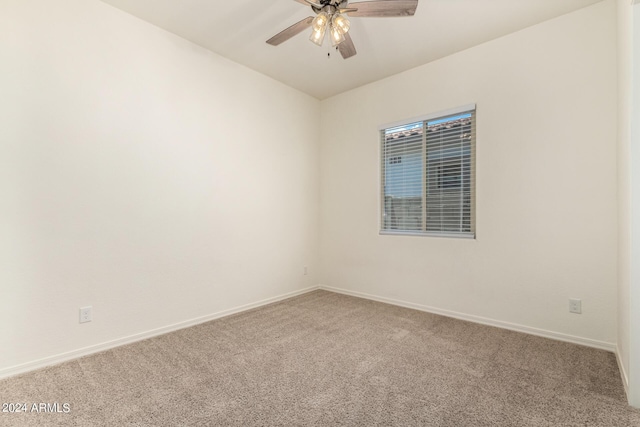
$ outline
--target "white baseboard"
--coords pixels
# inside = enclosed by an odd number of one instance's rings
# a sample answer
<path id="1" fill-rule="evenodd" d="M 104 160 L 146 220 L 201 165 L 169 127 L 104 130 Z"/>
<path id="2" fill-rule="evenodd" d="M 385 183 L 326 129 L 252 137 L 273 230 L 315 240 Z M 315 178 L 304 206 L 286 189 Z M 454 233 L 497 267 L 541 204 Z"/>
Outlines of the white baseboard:
<path id="1" fill-rule="evenodd" d="M 628 391 L 629 385 L 628 378 L 622 359 L 621 359 L 619 347 L 616 344 L 616 351 L 615 351 L 617 363 L 618 365 L 622 381 L 627 397 L 629 396 L 629 389 Z"/>
<path id="2" fill-rule="evenodd" d="M 318 287 L 324 290 L 362 298 L 431 313 L 468 321 L 534 335 L 572 343 L 608 351 L 616 353 L 616 344 L 545 330 L 479 316 L 456 312 L 404 301 L 338 288 L 322 285 Z"/>
<path id="3" fill-rule="evenodd" d="M 291 292 L 252 303 L 247 304 L 230 309 L 207 315 L 159 328 L 121 338 L 63 353 L 7 368 L 0 369 L 0 379 L 6 378 L 45 367 L 59 364 L 67 361 L 146 339 L 203 323 L 286 299 L 313 291 L 319 289 L 318 285 L 300 290 Z"/>

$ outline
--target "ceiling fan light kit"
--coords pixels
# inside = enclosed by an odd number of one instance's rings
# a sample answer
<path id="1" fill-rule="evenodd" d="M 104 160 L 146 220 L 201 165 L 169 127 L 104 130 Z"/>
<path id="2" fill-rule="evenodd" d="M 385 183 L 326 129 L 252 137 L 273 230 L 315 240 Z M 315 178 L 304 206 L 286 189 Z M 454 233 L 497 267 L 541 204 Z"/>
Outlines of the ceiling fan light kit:
<path id="1" fill-rule="evenodd" d="M 345 59 L 354 56 L 357 52 L 349 34 L 350 22 L 344 15 L 363 17 L 381 17 L 414 16 L 419 0 L 380 0 L 359 2 L 348 4 L 348 0 L 321 0 L 314 2 L 307 0 L 294 0 L 300 3 L 309 5 L 315 14 L 315 18 L 311 16 L 304 19 L 289 27 L 268 40 L 267 43 L 276 46 L 310 27 L 312 30 L 309 40 L 321 47 L 328 29 L 332 45 L 337 48 Z"/>
<path id="2" fill-rule="evenodd" d="M 322 46 L 325 34 L 328 28 L 331 39 L 332 46 L 337 46 L 345 40 L 344 36 L 349 29 L 350 25 L 348 19 L 341 15 L 339 9 L 335 6 L 331 4 L 326 4 L 320 9 L 312 5 L 312 9 L 316 11 L 317 15 L 312 22 L 312 32 L 310 38 L 312 42 L 319 46 Z"/>

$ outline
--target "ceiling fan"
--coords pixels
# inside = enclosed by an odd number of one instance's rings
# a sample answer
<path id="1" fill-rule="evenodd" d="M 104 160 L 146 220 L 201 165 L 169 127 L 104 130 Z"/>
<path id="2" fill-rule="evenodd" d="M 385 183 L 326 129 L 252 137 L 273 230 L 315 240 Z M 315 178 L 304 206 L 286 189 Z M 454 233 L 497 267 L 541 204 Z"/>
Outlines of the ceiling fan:
<path id="1" fill-rule="evenodd" d="M 277 46 L 308 28 L 312 27 L 310 40 L 321 47 L 328 29 L 332 45 L 338 49 L 344 59 L 354 56 L 357 52 L 349 34 L 350 22 L 344 15 L 351 17 L 383 17 L 414 16 L 419 0 L 379 0 L 359 2 L 348 4 L 348 0 L 294 0 L 300 3 L 310 6 L 316 16 L 310 16 L 296 23 L 266 41 L 269 45 Z"/>

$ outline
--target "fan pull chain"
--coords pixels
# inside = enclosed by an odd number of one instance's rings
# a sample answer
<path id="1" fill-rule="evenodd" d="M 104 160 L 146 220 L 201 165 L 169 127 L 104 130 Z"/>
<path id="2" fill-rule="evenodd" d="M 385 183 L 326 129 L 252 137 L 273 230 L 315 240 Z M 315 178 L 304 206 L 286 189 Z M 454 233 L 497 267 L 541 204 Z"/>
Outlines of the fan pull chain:
<path id="1" fill-rule="evenodd" d="M 327 55 L 327 58 L 330 59 L 331 57 L 331 47 L 329 47 Z M 335 48 L 335 49 L 337 52 L 339 48 L 338 47 L 337 45 Z"/>

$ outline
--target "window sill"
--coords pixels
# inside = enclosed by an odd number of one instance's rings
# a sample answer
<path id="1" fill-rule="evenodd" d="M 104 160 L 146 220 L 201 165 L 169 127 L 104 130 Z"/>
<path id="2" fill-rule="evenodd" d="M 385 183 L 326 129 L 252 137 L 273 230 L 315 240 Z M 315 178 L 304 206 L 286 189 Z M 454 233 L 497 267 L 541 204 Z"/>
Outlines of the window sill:
<path id="1" fill-rule="evenodd" d="M 379 234 L 382 235 L 408 236 L 423 237 L 431 237 L 452 238 L 472 240 L 475 240 L 475 233 L 462 234 L 458 233 L 446 233 L 424 232 L 400 231 L 380 230 Z"/>

